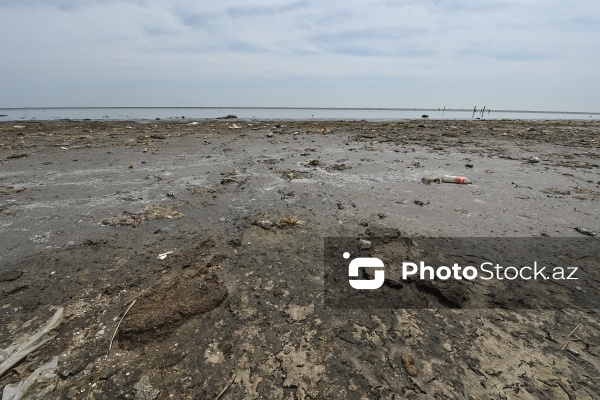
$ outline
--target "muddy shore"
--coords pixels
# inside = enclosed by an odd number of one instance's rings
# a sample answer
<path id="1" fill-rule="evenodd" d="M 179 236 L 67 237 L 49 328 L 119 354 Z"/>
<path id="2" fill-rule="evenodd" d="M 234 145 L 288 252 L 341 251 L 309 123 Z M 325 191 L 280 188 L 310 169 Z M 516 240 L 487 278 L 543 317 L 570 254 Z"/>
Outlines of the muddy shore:
<path id="1" fill-rule="evenodd" d="M 55 338 L 0 378 L 0 388 L 23 379 L 40 365 L 58 355 L 58 365 L 51 398 L 70 399 L 255 399 L 396 399 L 407 398 L 596 399 L 600 390 L 600 316 L 597 310 L 529 310 L 444 308 L 435 303 L 427 309 L 349 310 L 323 307 L 323 237 L 330 236 L 360 237 L 367 229 L 399 230 L 402 237 L 575 237 L 600 232 L 600 121 L 444 121 L 430 120 L 371 122 L 318 121 L 188 120 L 139 122 L 71 121 L 0 123 L 0 350 L 44 325 L 58 307 L 65 307 L 65 318 Z M 433 182 L 444 175 L 463 175 L 474 181 L 469 186 Z"/>

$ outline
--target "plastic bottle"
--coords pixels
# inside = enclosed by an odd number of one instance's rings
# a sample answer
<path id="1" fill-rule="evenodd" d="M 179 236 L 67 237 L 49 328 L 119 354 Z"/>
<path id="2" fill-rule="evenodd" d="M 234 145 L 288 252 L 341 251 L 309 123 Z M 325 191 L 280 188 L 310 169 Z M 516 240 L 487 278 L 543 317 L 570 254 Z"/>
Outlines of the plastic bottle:
<path id="1" fill-rule="evenodd" d="M 471 184 L 472 182 L 471 180 L 465 177 L 461 176 L 449 176 L 447 175 L 442 178 L 442 182 L 448 183 L 467 184 Z"/>

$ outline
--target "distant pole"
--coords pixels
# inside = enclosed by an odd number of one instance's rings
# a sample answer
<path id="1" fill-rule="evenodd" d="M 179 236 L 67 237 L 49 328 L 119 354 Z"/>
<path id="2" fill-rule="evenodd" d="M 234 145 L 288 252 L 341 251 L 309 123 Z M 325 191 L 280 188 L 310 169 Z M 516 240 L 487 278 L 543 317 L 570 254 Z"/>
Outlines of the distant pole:
<path id="1" fill-rule="evenodd" d="M 445 105 L 443 108 L 442 117 L 444 116 L 445 109 Z"/>
<path id="2" fill-rule="evenodd" d="M 475 105 L 473 112 L 472 118 L 473 118 L 476 112 L 476 107 Z"/>

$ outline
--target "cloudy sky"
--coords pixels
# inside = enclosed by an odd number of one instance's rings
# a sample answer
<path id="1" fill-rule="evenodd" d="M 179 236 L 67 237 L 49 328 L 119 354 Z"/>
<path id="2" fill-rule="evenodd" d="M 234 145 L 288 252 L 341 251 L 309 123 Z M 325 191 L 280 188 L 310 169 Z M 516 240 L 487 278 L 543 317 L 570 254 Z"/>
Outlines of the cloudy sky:
<path id="1" fill-rule="evenodd" d="M 600 111 L 600 0 L 326 0 L 183 1 L 135 0 L 0 0 L 0 107 L 93 106 L 213 106 L 430 107 L 471 108 L 476 105 L 496 109 Z"/>

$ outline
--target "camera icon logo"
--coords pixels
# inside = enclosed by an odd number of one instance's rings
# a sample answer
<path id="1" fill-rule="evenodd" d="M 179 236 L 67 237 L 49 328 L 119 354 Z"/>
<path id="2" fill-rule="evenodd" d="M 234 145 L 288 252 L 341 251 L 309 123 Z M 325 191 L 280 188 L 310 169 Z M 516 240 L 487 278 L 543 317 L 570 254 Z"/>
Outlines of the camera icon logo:
<path id="1" fill-rule="evenodd" d="M 372 290 L 380 288 L 384 282 L 384 262 L 378 258 L 370 257 L 360 257 L 352 260 L 349 265 L 348 274 L 350 278 L 358 278 L 360 268 L 381 268 L 374 271 L 374 279 L 349 279 L 349 283 L 354 289 L 361 290 Z M 342 255 L 346 259 L 350 259 L 350 254 L 347 252 Z"/>

